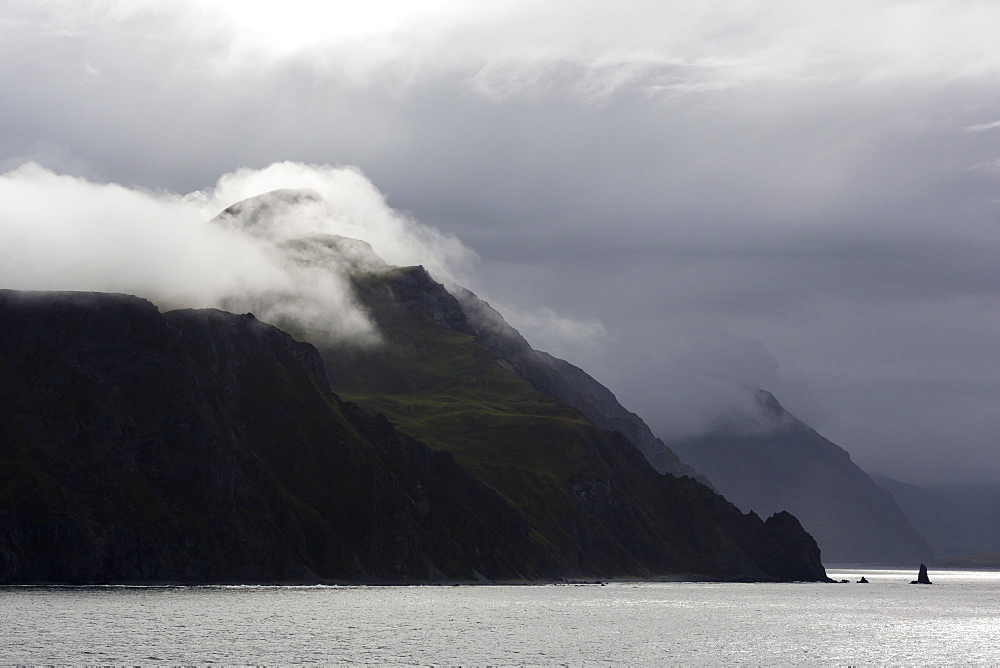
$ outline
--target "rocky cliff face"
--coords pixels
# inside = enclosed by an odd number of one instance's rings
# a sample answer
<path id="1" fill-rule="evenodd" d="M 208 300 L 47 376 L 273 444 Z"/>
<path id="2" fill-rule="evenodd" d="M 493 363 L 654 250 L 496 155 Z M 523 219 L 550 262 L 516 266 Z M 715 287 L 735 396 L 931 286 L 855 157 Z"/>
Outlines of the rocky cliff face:
<path id="1" fill-rule="evenodd" d="M 78 293 L 0 293 L 0 582 L 171 582 L 380 581 L 494 578 L 534 578 L 555 575 L 554 567 L 528 538 L 528 527 L 497 494 L 465 473 L 447 453 L 434 452 L 330 393 L 317 350 L 254 318 L 215 311 L 176 311 L 161 315 L 152 304 L 134 297 Z"/>
<path id="2" fill-rule="evenodd" d="M 768 514 L 786 510 L 794 514 L 818 543 L 827 562 L 852 562 L 910 564 L 928 558 L 930 548 L 904 515 L 890 494 L 874 484 L 867 474 L 852 462 L 849 454 L 788 413 L 770 393 L 760 391 L 757 395 L 764 423 L 754 430 L 730 430 L 722 427 L 716 432 L 670 444 L 685 460 L 707 475 L 724 495 L 742 509 Z"/>
<path id="3" fill-rule="evenodd" d="M 748 516 L 694 480 L 658 476 L 634 449 L 585 424 L 575 446 L 589 456 L 588 467 L 565 471 L 558 467 L 558 446 L 531 473 L 538 480 L 560 477 L 561 497 L 511 483 L 495 491 L 502 477 L 529 472 L 479 458 L 473 475 L 447 451 L 430 449 L 330 392 L 317 350 L 252 317 L 212 310 L 160 312 L 147 301 L 122 295 L 0 292 L 0 583 L 373 581 L 498 580 L 580 576 L 680 574 L 733 579 L 824 579 L 816 546 L 797 524 Z M 518 503 L 536 503 L 530 512 Z M 484 474 L 491 466 L 501 477 Z"/>

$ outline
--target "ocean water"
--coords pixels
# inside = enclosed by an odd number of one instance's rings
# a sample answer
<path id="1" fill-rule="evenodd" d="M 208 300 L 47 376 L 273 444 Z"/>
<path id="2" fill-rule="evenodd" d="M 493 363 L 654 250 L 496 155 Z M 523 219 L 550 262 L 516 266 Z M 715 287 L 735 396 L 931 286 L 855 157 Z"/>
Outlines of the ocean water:
<path id="1" fill-rule="evenodd" d="M 850 584 L 610 583 L 606 585 L 350 587 L 0 587 L 0 664 L 217 664 L 570 665 L 715 665 L 732 663 L 835 665 L 1000 665 L 1000 572 L 931 571 L 932 586 L 911 586 L 917 571 L 829 569 L 831 578 L 852 580 Z M 853 583 L 864 574 L 871 584 Z"/>

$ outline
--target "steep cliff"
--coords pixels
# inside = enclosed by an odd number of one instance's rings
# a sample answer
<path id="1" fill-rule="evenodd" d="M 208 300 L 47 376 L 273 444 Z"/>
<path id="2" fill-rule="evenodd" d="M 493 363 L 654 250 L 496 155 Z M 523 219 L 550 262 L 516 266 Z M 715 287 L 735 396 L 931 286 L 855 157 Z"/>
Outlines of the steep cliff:
<path id="1" fill-rule="evenodd" d="M 151 303 L 133 297 L 82 293 L 0 293 L 0 582 L 247 582 L 351 580 L 358 581 L 545 577 L 556 572 L 529 537 L 528 527 L 498 495 L 465 473 L 448 453 L 434 452 L 331 394 L 317 350 L 254 318 L 215 311 L 176 311 L 161 315 Z"/>
<path id="2" fill-rule="evenodd" d="M 434 451 L 331 393 L 316 349 L 252 317 L 212 310 L 160 312 L 147 301 L 123 295 L 0 292 L 0 583 L 404 581 L 678 575 L 736 580 L 825 579 L 816 544 L 795 522 L 746 515 L 697 481 L 658 475 L 621 435 L 599 430 L 573 410 L 545 397 L 495 363 L 494 355 L 464 334 L 446 346 L 453 369 L 485 360 L 502 375 L 471 377 L 491 397 L 515 385 L 522 394 L 508 401 L 530 400 L 512 415 L 503 415 L 504 406 L 489 405 L 463 419 L 422 409 L 437 444 Z M 393 345 L 426 351 L 431 341 L 404 327 L 396 331 Z M 424 373 L 385 398 L 389 404 L 438 377 Z M 389 349 L 371 379 L 410 353 Z M 409 404 L 443 399 L 418 391 Z M 396 286 L 401 290 L 423 277 L 411 275 Z M 445 291 L 436 306 L 451 309 Z M 458 445 L 454 457 L 441 444 Z M 500 423 L 481 418 L 492 411 Z"/>

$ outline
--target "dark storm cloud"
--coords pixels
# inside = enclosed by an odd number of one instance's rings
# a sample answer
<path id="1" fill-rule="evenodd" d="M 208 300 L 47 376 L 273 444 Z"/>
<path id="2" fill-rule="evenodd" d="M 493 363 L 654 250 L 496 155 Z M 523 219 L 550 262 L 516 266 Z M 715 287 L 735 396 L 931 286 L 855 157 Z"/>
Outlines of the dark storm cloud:
<path id="1" fill-rule="evenodd" d="M 787 4 L 636 3 L 630 11 L 597 2 L 510 5 L 483 19 L 448 12 L 380 39 L 320 41 L 281 52 L 262 47 L 223 11 L 191 3 L 100 3 L 74 14 L 69 4 L 14 3 L 6 5 L 0 25 L 0 163 L 8 169 L 32 158 L 59 172 L 183 193 L 211 186 L 222 173 L 281 160 L 358 165 L 394 206 L 461 239 L 483 258 L 470 286 L 503 306 L 536 345 L 567 355 L 607 383 L 664 436 L 697 430 L 743 398 L 741 384 L 767 387 L 795 412 L 853 453 L 860 464 L 917 480 L 938 475 L 1000 478 L 994 452 L 1000 421 L 993 412 L 1000 375 L 1000 218 L 996 200 L 1000 181 L 1000 56 L 987 29 L 996 11 L 980 3 L 849 3 L 838 9 Z"/>

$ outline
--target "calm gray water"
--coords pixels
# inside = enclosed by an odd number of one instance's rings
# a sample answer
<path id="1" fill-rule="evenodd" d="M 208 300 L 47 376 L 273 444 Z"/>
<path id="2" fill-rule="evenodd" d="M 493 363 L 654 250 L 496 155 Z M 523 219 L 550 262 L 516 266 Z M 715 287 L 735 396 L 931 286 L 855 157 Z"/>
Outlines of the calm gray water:
<path id="1" fill-rule="evenodd" d="M 1000 573 L 967 571 L 931 572 L 932 586 L 910 586 L 916 571 L 830 570 L 831 578 L 851 578 L 852 584 L 788 584 L 612 583 L 605 586 L 340 587 L 0 588 L 0 664 L 290 664 L 294 663 L 570 665 L 669 664 L 933 664 L 1000 665 Z M 852 583 L 863 573 L 872 584 Z"/>

